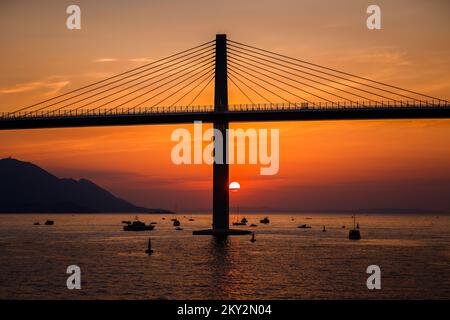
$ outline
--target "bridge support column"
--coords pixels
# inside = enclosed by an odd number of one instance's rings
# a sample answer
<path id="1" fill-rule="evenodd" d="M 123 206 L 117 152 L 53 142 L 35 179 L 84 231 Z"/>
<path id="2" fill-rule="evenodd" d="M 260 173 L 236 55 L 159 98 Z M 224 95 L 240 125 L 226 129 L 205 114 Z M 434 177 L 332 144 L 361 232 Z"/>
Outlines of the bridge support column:
<path id="1" fill-rule="evenodd" d="M 214 128 L 222 133 L 223 141 L 223 145 L 219 145 L 215 144 L 215 152 L 222 147 L 223 163 L 214 163 L 213 166 L 213 229 L 222 230 L 229 229 L 229 166 L 227 162 L 227 146 L 228 140 L 227 138 L 228 122 L 222 121 L 214 122 Z"/>
<path id="2" fill-rule="evenodd" d="M 228 122 L 220 120 L 214 122 L 214 128 L 222 132 L 223 142 L 222 146 L 215 142 L 215 152 L 219 152 L 218 148 L 222 148 L 221 152 L 223 157 L 223 163 L 214 162 L 213 167 L 213 229 L 218 230 L 224 230 L 229 229 L 229 192 L 228 188 L 229 182 L 229 171 L 227 147 L 228 140 L 227 138 Z M 228 98 L 227 75 L 227 52 L 226 35 L 218 34 L 216 37 L 216 50 L 215 73 L 215 89 L 214 108 L 216 113 L 222 113 L 228 111 Z"/>
<path id="3" fill-rule="evenodd" d="M 222 157 L 223 163 L 218 163 L 214 162 L 213 167 L 213 218 L 212 229 L 206 230 L 194 231 L 194 234 L 203 235 L 213 235 L 220 236 L 233 235 L 250 234 L 250 231 L 240 230 L 233 230 L 229 229 L 229 179 L 228 148 L 228 139 L 227 135 L 228 125 L 228 121 L 222 120 L 218 120 L 214 122 L 214 128 L 218 130 L 222 133 L 223 140 L 223 144 L 221 145 L 215 141 L 214 147 L 216 153 L 218 148 L 222 148 Z M 228 111 L 228 97 L 227 74 L 227 42 L 225 34 L 217 34 L 216 39 L 215 81 L 215 90 L 214 109 L 215 113 L 223 113 Z"/>

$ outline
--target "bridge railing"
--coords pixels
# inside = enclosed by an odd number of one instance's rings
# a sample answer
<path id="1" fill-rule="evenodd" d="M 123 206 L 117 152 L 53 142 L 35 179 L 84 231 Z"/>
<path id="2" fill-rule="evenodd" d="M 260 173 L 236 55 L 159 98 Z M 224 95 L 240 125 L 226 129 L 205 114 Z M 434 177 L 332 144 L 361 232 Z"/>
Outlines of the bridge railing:
<path id="1" fill-rule="evenodd" d="M 210 113 L 214 112 L 214 106 L 210 105 L 198 105 L 194 106 L 170 106 L 150 107 L 128 108 L 119 108 L 113 109 L 109 108 L 93 109 L 74 109 L 46 110 L 14 112 L 4 112 L 0 113 L 0 118 L 5 120 L 10 119 L 48 118 L 91 117 L 116 116 L 140 116 L 164 114 L 206 113 Z M 443 100 L 434 100 L 432 101 L 397 101 L 393 102 L 389 101 L 365 101 L 343 102 L 329 102 L 307 103 L 303 102 L 297 103 L 273 103 L 251 104 L 235 104 L 229 105 L 229 112 L 253 112 L 276 111 L 332 110 L 379 108 L 386 109 L 434 107 L 443 107 L 450 108 L 450 102 Z"/>
<path id="2" fill-rule="evenodd" d="M 96 109 L 79 109 L 69 110 L 71 109 L 54 110 L 50 111 L 46 110 L 33 111 L 15 112 L 4 112 L 0 113 L 0 118 L 7 119 L 39 118 L 55 118 L 68 117 L 113 116 L 141 115 L 172 114 L 214 112 L 214 107 L 210 105 L 197 105 L 195 106 L 164 106 L 156 107 L 124 108 L 110 109 L 106 108 Z"/>
<path id="3" fill-rule="evenodd" d="M 435 100 L 431 101 L 397 101 L 393 102 L 389 101 L 364 101 L 342 102 L 327 102 L 307 103 L 303 102 L 299 103 L 273 103 L 251 104 L 237 104 L 229 106 L 229 112 L 271 111 L 308 110 L 325 110 L 334 109 L 338 110 L 347 109 L 376 108 L 388 109 L 393 108 L 405 108 L 438 107 L 450 107 L 450 102 L 443 100 Z"/>

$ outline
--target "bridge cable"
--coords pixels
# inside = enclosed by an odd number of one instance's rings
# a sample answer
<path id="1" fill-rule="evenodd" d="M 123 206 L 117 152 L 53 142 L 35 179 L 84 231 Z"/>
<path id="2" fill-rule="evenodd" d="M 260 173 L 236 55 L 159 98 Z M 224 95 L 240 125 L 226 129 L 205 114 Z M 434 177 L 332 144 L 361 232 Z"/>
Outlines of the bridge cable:
<path id="1" fill-rule="evenodd" d="M 252 105 L 254 105 L 255 104 L 249 96 L 241 89 L 231 77 L 227 76 L 228 78 L 243 95 L 249 100 Z"/>
<path id="2" fill-rule="evenodd" d="M 166 74 L 174 71 L 181 67 L 191 64 L 208 56 L 208 54 L 199 58 L 190 61 L 179 66 L 158 74 L 154 76 L 119 90 L 83 105 L 74 109 L 69 110 L 69 113 L 71 113 L 82 108 L 95 103 L 132 88 L 136 86 L 154 79 Z M 104 90 L 103 91 L 64 105 L 57 108 L 48 112 L 47 114 L 56 112 L 63 109 L 67 107 L 100 95 L 127 84 L 148 76 L 154 74 L 154 72 L 148 74 L 147 74 L 108 89 Z M 31 111 L 30 113 L 38 112 L 51 106 L 48 106 L 43 108 Z M 182 71 L 190 68 L 190 66 L 170 75 L 172 76 Z M 169 67 L 169 66 L 161 69 L 155 72 L 158 72 Z M 164 78 L 152 83 L 153 84 L 165 79 Z M 208 60 L 208 59 L 200 61 L 202 62 Z M 144 85 L 141 89 L 146 87 Z M 211 59 L 212 57 L 208 58 Z M 139 91 L 140 89 L 136 90 Z"/>
<path id="3" fill-rule="evenodd" d="M 160 79 L 152 82 L 144 86 L 138 88 L 130 92 L 124 94 L 112 100 L 110 100 L 99 106 L 96 108 L 98 109 L 108 104 L 119 100 L 125 97 L 133 94 L 144 89 L 176 75 L 184 71 L 192 68 L 192 66 L 188 66 Z M 175 68 L 152 77 L 133 85 L 127 87 L 118 91 L 117 91 L 93 101 L 87 103 L 73 109 L 69 110 L 69 113 L 73 113 L 73 112 L 95 103 L 110 97 L 114 95 L 132 88 L 138 85 L 149 81 L 159 77 L 173 71 L 178 69 Z M 211 58 L 204 59 L 199 63 L 202 63 L 212 59 L 214 57 L 209 57 Z M 72 105 L 68 104 L 58 109 L 61 109 L 70 105 Z M 184 65 L 192 64 L 195 61 L 192 61 Z M 76 102 L 80 102 L 87 99 L 82 99 Z M 51 113 L 53 112 L 48 112 Z"/>
<path id="4" fill-rule="evenodd" d="M 179 79 L 188 75 L 194 71 L 195 71 L 207 65 L 212 62 L 207 61 L 209 62 L 204 63 L 201 65 L 173 79 L 167 81 L 162 84 L 143 93 L 120 104 L 115 107 L 108 109 L 110 111 L 115 110 L 129 102 L 133 101 L 152 92 L 169 84 Z M 156 83 L 171 77 L 174 75 L 170 75 L 151 84 L 145 86 L 145 87 L 137 89 L 132 92 L 126 94 L 107 102 L 107 103 L 88 110 L 88 114 L 90 110 L 91 111 L 97 110 L 105 105 L 110 103 L 115 102 L 125 97 L 142 90 L 143 88 L 148 87 Z"/>
<path id="5" fill-rule="evenodd" d="M 328 78 L 311 73 L 301 70 L 297 69 L 269 60 L 256 56 L 250 54 L 246 54 L 253 57 L 259 59 L 288 68 L 304 74 L 307 74 L 314 77 L 333 82 L 356 90 L 380 97 L 384 98 L 390 101 L 401 102 L 390 97 L 384 96 L 374 92 L 363 89 L 344 83 Z M 343 79 L 350 82 L 355 83 L 354 81 L 337 76 L 331 74 L 325 73 L 325 74 Z M 421 101 L 414 98 L 408 97 L 408 98 L 413 100 L 416 101 Z M 362 83 L 356 82 L 357 83 L 363 85 L 365 88 L 367 85 Z M 307 69 L 313 70 L 315 69 L 308 68 Z M 374 100 L 368 99 L 368 100 L 372 101 L 376 101 Z M 243 52 L 237 51 L 238 52 L 242 53 Z M 384 91 L 386 90 L 381 90 Z"/>
<path id="6" fill-rule="evenodd" d="M 232 77 L 235 80 L 239 82 L 248 88 L 255 93 L 264 100 L 268 102 L 269 104 L 273 104 L 269 99 L 264 96 L 259 92 L 250 86 L 242 80 L 237 76 L 236 76 L 232 70 L 227 70 L 230 71 L 228 75 Z"/>
<path id="7" fill-rule="evenodd" d="M 194 69 L 184 74 L 179 76 L 174 79 L 172 79 L 157 87 L 143 93 L 138 96 L 128 100 L 110 109 L 110 111 L 115 110 L 120 107 L 130 102 L 149 94 L 155 91 L 155 89 L 159 89 L 176 81 L 182 78 L 190 75 L 191 73 L 203 68 L 203 69 L 198 72 L 194 73 L 193 76 L 194 76 L 206 70 L 210 67 L 208 64 L 204 64 L 201 66 L 197 67 Z M 132 110 L 144 103 L 158 96 L 163 93 L 164 93 L 182 83 L 188 80 L 189 79 L 184 79 L 170 87 L 165 89 L 157 94 L 152 96 L 153 97 L 149 98 L 135 106 L 128 109 L 128 110 Z"/>
<path id="8" fill-rule="evenodd" d="M 240 73 L 238 71 L 234 70 L 234 67 L 229 66 L 231 71 L 242 77 L 248 81 L 249 81 L 254 84 L 269 92 L 273 95 L 276 96 L 286 102 L 290 104 L 295 104 L 290 101 L 284 98 L 273 91 L 269 89 L 250 79 L 244 76 Z M 270 85 L 271 84 L 266 81 L 258 79 L 261 81 L 265 83 Z M 302 100 L 310 102 L 307 100 L 303 99 Z M 242 71 L 241 69 L 240 71 Z M 254 75 L 253 77 L 255 77 Z"/>
<path id="9" fill-rule="evenodd" d="M 194 102 L 202 93 L 208 86 L 212 81 L 215 78 L 215 74 L 213 74 L 213 75 L 206 85 L 201 89 L 198 93 L 191 101 L 187 106 L 187 107 L 191 106 Z"/>
<path id="10" fill-rule="evenodd" d="M 380 102 L 352 92 L 333 86 L 323 82 L 317 81 L 313 79 L 296 74 L 268 64 L 258 61 L 252 59 L 247 57 L 244 57 L 238 54 L 234 53 L 232 55 L 230 54 L 229 56 L 234 58 L 244 63 L 248 63 L 236 58 L 234 56 L 240 57 L 246 60 L 248 60 L 252 62 L 257 63 L 262 65 L 288 74 L 303 79 L 334 89 L 345 93 L 351 95 L 374 102 L 376 104 L 383 104 Z M 249 63 L 251 65 L 257 67 L 257 66 Z M 278 74 L 276 73 L 274 72 L 274 74 Z M 296 81 L 294 80 L 292 79 L 292 81 Z M 342 83 L 336 82 L 340 84 Z M 269 71 L 272 72 L 274 71 Z M 324 78 L 327 79 L 329 78 Z M 335 82 L 337 81 L 332 81 Z"/>
<path id="11" fill-rule="evenodd" d="M 163 61 L 177 56 L 182 54 L 202 47 L 215 42 L 215 39 L 191 48 L 163 58 L 143 65 L 126 71 L 110 77 L 101 80 L 79 88 L 70 91 L 48 99 L 39 102 L 19 109 L 12 112 L 12 113 L 16 113 L 50 101 L 57 99 L 88 88 L 105 82 L 129 73 Z"/>
<path id="12" fill-rule="evenodd" d="M 207 85 L 214 77 L 214 72 L 209 72 L 209 76 L 202 80 L 191 89 L 184 94 L 182 96 L 169 106 L 169 108 L 176 106 L 177 103 L 182 100 L 188 95 L 193 92 L 201 85 L 206 82 L 207 82 Z"/>
<path id="13" fill-rule="evenodd" d="M 337 75 L 327 72 L 319 70 L 288 61 L 273 57 L 257 52 L 250 50 L 247 49 L 248 51 L 267 57 L 286 63 L 298 66 L 298 67 L 324 74 L 343 80 L 356 84 L 357 84 L 384 92 L 394 95 L 403 97 L 408 99 L 412 99 L 413 101 L 417 101 L 421 103 L 424 103 L 425 101 L 409 96 L 378 87 L 365 83 L 364 83 Z M 387 99 L 391 100 L 395 99 L 389 98 Z M 303 71 L 297 70 L 298 72 L 302 72 Z M 396 101 L 398 102 L 403 103 L 402 101 Z M 239 47 L 238 47 L 240 49 L 244 49 Z"/>
<path id="14" fill-rule="evenodd" d="M 182 87 L 174 92 L 170 94 L 165 98 L 152 105 L 150 108 L 152 108 L 156 107 L 161 104 L 161 103 L 174 96 L 185 89 L 191 85 L 195 82 L 202 78 L 206 75 L 207 76 L 206 79 L 208 79 L 210 75 L 212 75 L 214 72 L 214 68 L 211 68 L 210 70 L 205 73 L 204 73 L 198 77 Z"/>
<path id="15" fill-rule="evenodd" d="M 304 60 L 294 58 L 284 55 L 273 52 L 263 49 L 248 45 L 238 42 L 231 40 L 226 41 L 237 44 L 242 46 L 247 47 L 264 52 L 274 55 L 289 59 L 313 66 L 323 69 L 331 71 L 362 80 L 374 83 L 402 91 L 421 96 L 430 98 L 434 100 L 443 101 L 441 99 L 431 96 L 414 91 L 402 88 L 382 82 L 373 80 L 360 76 L 342 71 L 312 63 Z M 378 89 L 381 90 L 383 89 Z M 401 94 L 396 94 L 399 95 Z"/>
<path id="16" fill-rule="evenodd" d="M 249 75 L 263 82 L 287 93 L 301 99 L 301 100 L 314 104 L 313 102 L 303 97 L 289 91 L 267 80 L 261 78 L 250 73 L 246 73 Z M 246 71 L 243 70 L 235 65 L 232 65 L 232 67 L 240 71 L 245 73 Z M 320 98 L 327 101 L 331 103 L 335 103 L 333 101 L 322 98 Z M 282 98 L 283 100 L 288 101 L 286 100 Z M 276 96 L 280 97 L 279 95 Z"/>
<path id="17" fill-rule="evenodd" d="M 253 72 L 255 72 L 276 81 L 278 81 L 284 84 L 293 88 L 304 92 L 310 95 L 312 95 L 322 100 L 325 100 L 331 102 L 331 100 L 328 100 L 320 96 L 303 89 L 300 88 L 275 78 L 266 74 L 253 69 L 245 65 L 243 65 L 237 62 L 233 61 L 233 63 Z M 312 88 L 316 90 L 321 91 L 327 94 L 332 95 L 337 97 L 348 101 L 353 104 L 355 104 L 355 101 L 353 101 L 344 97 L 337 95 L 327 91 L 316 87 L 293 79 L 268 70 L 266 68 L 255 66 L 258 68 L 270 73 L 286 78 L 290 80 L 301 84 Z M 236 58 L 230 57 L 234 60 Z M 255 65 L 248 63 L 247 63 L 253 66 Z"/>

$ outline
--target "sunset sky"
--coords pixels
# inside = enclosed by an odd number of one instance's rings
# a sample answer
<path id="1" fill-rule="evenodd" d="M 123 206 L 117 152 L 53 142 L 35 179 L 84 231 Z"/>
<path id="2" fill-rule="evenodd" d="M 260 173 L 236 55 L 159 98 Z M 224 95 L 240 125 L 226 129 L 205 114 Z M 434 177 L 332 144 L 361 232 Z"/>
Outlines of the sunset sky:
<path id="1" fill-rule="evenodd" d="M 438 97 L 450 100 L 450 2 L 446 0 L 421 1 L 417 0 L 378 1 L 261 0 L 195 1 L 170 0 L 153 1 L 15 1 L 5 0 L 0 3 L 0 112 L 14 110 L 214 39 L 216 33 L 225 33 L 234 40 Z M 232 206 L 238 202 L 241 207 L 269 207 L 282 210 L 303 210 L 381 208 L 418 208 L 450 211 L 450 120 L 402 120 L 388 121 L 368 121 L 300 122 L 232 124 L 232 128 L 280 128 L 280 172 L 273 176 L 259 176 L 259 165 L 231 166 L 230 179 L 241 182 L 241 191 L 231 196 Z M 27 131 L 0 131 L 0 159 L 9 156 L 34 163 L 61 177 L 86 178 L 139 205 L 173 209 L 177 203 L 179 210 L 208 209 L 212 203 L 212 166 L 175 166 L 169 157 L 174 143 L 170 141 L 171 132 L 181 126 L 161 125 L 126 127 L 31 130 Z M 366 6 L 377 3 L 382 9 L 382 30 L 371 31 L 366 28 Z M 82 29 L 70 31 L 66 27 L 66 6 L 77 3 L 81 8 Z M 246 102 L 234 87 L 230 86 L 230 103 Z M 200 103 L 213 104 L 212 90 L 201 97 Z M 190 130 L 193 125 L 183 125 Z"/>

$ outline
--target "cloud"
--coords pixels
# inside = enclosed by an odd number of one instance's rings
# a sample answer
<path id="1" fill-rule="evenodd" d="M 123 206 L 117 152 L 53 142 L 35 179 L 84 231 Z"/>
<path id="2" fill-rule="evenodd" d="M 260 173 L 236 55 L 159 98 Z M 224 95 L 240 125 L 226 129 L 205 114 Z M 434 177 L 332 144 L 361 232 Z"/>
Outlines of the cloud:
<path id="1" fill-rule="evenodd" d="M 5 94 L 12 94 L 44 89 L 46 90 L 45 94 L 55 94 L 59 92 L 63 88 L 69 85 L 70 81 L 64 80 L 54 81 L 56 80 L 44 80 L 42 81 L 37 81 L 19 84 L 10 87 L 0 88 L 0 93 Z"/>
<path id="2" fill-rule="evenodd" d="M 111 58 L 105 57 L 107 58 L 101 58 L 94 60 L 94 62 L 99 63 L 112 62 L 125 61 L 132 62 L 147 63 L 155 61 L 155 59 L 144 57 L 133 58 L 125 59 Z"/>
<path id="3" fill-rule="evenodd" d="M 93 61 L 99 63 L 110 62 L 114 62 L 119 61 L 118 59 L 114 58 L 100 58 Z"/>
<path id="4" fill-rule="evenodd" d="M 143 62 L 147 63 L 155 61 L 154 59 L 142 57 L 143 58 L 134 58 L 128 59 L 128 61 L 133 62 L 138 62 L 145 63 Z"/>

